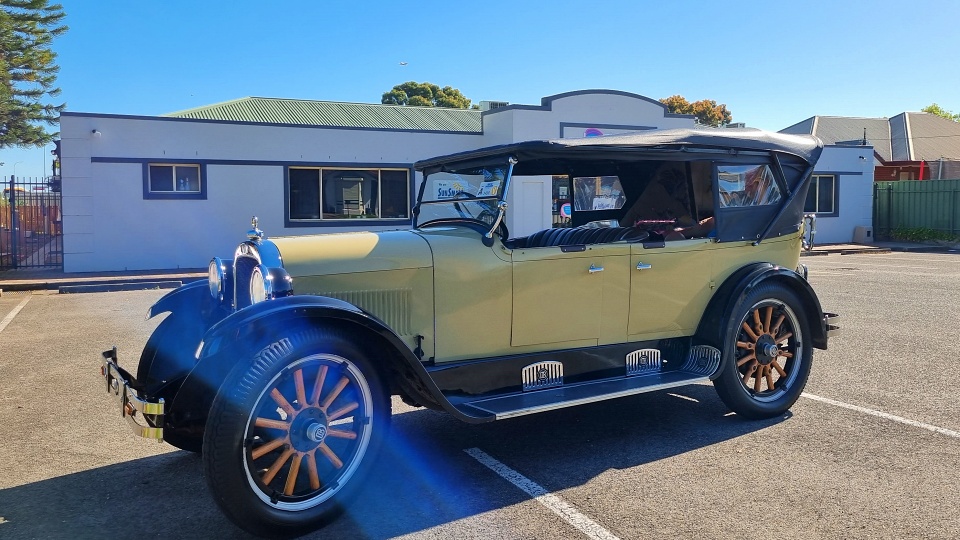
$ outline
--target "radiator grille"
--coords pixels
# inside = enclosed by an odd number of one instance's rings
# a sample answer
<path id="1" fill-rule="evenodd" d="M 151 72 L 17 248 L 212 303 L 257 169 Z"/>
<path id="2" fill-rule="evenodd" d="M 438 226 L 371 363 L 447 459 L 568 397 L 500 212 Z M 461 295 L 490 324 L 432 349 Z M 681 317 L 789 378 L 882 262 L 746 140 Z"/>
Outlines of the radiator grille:
<path id="1" fill-rule="evenodd" d="M 234 305 L 237 310 L 244 308 L 252 304 L 249 291 L 252 273 L 254 268 L 259 265 L 259 261 L 255 258 L 238 254 L 235 258 L 234 265 Z"/>
<path id="2" fill-rule="evenodd" d="M 410 313 L 412 297 L 412 289 L 393 289 L 389 290 L 375 290 L 341 291 L 320 293 L 320 295 L 339 299 L 353 304 L 383 320 L 394 332 L 401 336 L 408 336 L 413 334 L 412 330 Z"/>

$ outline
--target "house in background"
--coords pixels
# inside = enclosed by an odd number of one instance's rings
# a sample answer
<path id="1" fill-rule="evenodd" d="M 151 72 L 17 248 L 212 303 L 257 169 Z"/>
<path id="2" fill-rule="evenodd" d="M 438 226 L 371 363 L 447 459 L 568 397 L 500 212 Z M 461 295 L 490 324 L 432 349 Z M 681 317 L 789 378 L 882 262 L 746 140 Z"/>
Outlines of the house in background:
<path id="1" fill-rule="evenodd" d="M 250 97 L 159 116 L 135 116 L 64 111 L 60 120 L 64 271 L 77 272 L 205 267 L 212 255 L 230 256 L 255 216 L 268 236 L 409 228 L 412 223 L 412 206 L 423 177 L 412 168 L 416 160 L 518 141 L 622 134 L 641 130 L 697 127 L 693 115 L 671 114 L 659 100 L 616 90 L 583 90 L 545 97 L 538 106 L 481 101 L 481 111 Z M 819 216 L 817 242 L 851 242 L 856 228 L 872 225 L 873 148 L 827 145 L 816 168 L 808 204 Z M 522 212 L 507 212 L 507 225 L 517 237 L 557 225 L 570 196 L 548 176 L 519 178 L 509 193 L 509 208 L 523 208 Z"/>
<path id="2" fill-rule="evenodd" d="M 539 105 L 512 105 L 501 102 L 482 102 L 481 111 L 250 97 L 160 116 L 135 116 L 64 111 L 60 118 L 62 174 L 64 271 L 75 272 L 205 267 L 212 255 L 230 256 L 256 214 L 267 236 L 409 228 L 412 223 L 412 204 L 423 177 L 412 166 L 424 158 L 519 141 L 620 133 L 661 128 L 693 128 L 694 116 L 670 113 L 661 102 L 641 95 L 611 90 L 583 90 L 545 97 Z M 557 206 L 552 177 L 524 177 L 511 188 L 509 205 L 525 211 L 507 213 L 507 225 L 518 236 L 551 227 Z"/>
<path id="3" fill-rule="evenodd" d="M 933 114 L 918 112 L 905 112 L 890 118 L 866 118 L 827 116 L 814 116 L 780 131 L 784 133 L 816 135 L 826 144 L 848 146 L 869 145 L 874 148 L 874 181 L 949 179 L 960 179 L 960 123 Z"/>

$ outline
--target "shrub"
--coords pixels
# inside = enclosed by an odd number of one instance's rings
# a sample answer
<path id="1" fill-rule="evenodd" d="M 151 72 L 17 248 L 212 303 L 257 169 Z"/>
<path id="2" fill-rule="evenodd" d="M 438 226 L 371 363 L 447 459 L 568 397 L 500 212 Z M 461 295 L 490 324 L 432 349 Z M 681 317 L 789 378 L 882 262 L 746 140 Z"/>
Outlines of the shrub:
<path id="1" fill-rule="evenodd" d="M 895 240 L 916 242 L 935 241 L 940 241 L 955 242 L 960 241 L 960 236 L 944 231 L 937 230 L 929 228 L 898 228 L 893 231 L 891 236 Z"/>

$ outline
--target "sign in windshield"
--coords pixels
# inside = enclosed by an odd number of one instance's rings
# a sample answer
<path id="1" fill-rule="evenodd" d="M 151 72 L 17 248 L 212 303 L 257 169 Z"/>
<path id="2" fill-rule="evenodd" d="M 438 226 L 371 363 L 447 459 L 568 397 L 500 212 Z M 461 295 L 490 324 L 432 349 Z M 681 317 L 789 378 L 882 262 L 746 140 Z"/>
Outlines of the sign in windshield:
<path id="1" fill-rule="evenodd" d="M 419 204 L 419 213 L 417 221 L 420 225 L 435 220 L 463 218 L 477 220 L 491 225 L 497 212 L 497 203 L 503 196 L 509 170 L 507 166 L 491 166 L 453 172 L 443 171 L 432 173 L 425 180 L 425 184 Z"/>

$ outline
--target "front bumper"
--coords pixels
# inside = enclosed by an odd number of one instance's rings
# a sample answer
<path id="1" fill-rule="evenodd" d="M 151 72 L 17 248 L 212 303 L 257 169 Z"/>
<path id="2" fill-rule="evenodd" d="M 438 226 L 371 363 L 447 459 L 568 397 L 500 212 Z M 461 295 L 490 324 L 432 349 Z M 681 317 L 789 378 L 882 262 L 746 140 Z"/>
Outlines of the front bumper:
<path id="1" fill-rule="evenodd" d="M 833 313 L 825 313 L 823 315 L 823 323 L 827 338 L 829 338 L 840 334 L 840 328 L 838 324 L 840 317 L 840 315 Z"/>
<path id="2" fill-rule="evenodd" d="M 101 373 L 105 380 L 107 392 L 115 396 L 120 402 L 122 417 L 126 418 L 136 435 L 161 442 L 163 438 L 164 399 L 160 398 L 157 402 L 153 402 L 141 399 L 130 385 L 129 381 L 134 380 L 132 376 L 117 364 L 117 347 L 102 353 L 104 360 L 101 369 Z M 138 421 L 138 417 L 142 419 L 143 423 Z"/>

